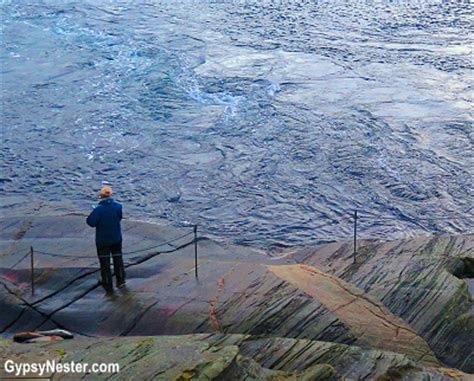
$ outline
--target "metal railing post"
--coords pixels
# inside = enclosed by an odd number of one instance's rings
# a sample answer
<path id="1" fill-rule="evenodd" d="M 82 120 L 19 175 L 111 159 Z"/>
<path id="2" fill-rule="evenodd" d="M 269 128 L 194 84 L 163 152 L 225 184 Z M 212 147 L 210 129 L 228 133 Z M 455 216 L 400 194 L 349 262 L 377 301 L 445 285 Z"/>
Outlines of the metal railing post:
<path id="1" fill-rule="evenodd" d="M 354 212 L 354 223 L 353 242 L 353 263 L 356 263 L 357 245 L 357 225 L 358 213 L 356 209 Z"/>
<path id="2" fill-rule="evenodd" d="M 32 246 L 30 248 L 30 267 L 31 287 L 31 294 L 33 297 L 35 292 L 34 275 L 34 250 Z"/>
<path id="3" fill-rule="evenodd" d="M 194 225 L 194 247 L 195 265 L 195 277 L 197 281 L 198 279 L 198 259 L 197 240 L 197 225 Z"/>

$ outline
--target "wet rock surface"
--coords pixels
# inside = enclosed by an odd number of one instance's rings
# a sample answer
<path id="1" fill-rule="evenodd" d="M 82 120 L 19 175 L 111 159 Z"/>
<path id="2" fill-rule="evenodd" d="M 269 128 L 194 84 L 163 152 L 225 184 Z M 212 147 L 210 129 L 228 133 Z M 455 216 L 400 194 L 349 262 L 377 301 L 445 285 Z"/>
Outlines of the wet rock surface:
<path id="1" fill-rule="evenodd" d="M 0 333 L 8 340 L 16 332 L 59 328 L 71 331 L 79 338 L 66 343 L 48 344 L 70 346 L 78 356 L 94 354 L 87 347 L 93 343 L 98 350 L 107 343 L 116 347 L 119 352 L 144 340 L 151 340 L 150 353 L 156 355 L 154 348 L 178 339 L 190 347 L 204 345 L 193 365 L 199 372 L 186 374 L 183 379 L 195 377 L 203 368 L 201 362 L 222 364 L 220 375 L 230 371 L 237 379 L 275 377 L 277 372 L 295 372 L 303 379 L 336 379 L 343 377 L 377 379 L 390 379 L 390 371 L 400 379 L 416 379 L 426 372 L 434 372 L 431 379 L 455 376 L 456 370 L 439 370 L 445 367 L 454 367 L 472 373 L 472 349 L 473 307 L 467 284 L 459 275 L 474 255 L 472 236 L 423 237 L 405 241 L 363 241 L 359 243 L 357 263 L 353 263 L 351 244 L 344 242 L 283 252 L 277 257 L 246 247 L 230 245 L 199 237 L 197 244 L 199 257 L 199 279 L 195 279 L 193 231 L 124 220 L 124 251 L 128 286 L 107 297 L 98 282 L 99 274 L 92 229 L 86 227 L 84 215 L 4 217 L 0 222 Z M 24 347 L 4 342 L 2 348 L 15 356 L 44 344 L 36 343 Z M 34 248 L 35 295 L 31 295 L 29 246 Z M 266 360 L 262 359 L 287 346 L 293 355 L 281 353 L 285 359 Z M 160 338 L 117 338 L 123 336 L 184 335 L 191 336 Z M 175 370 L 184 371 L 184 354 L 176 358 Z M 156 377 L 162 370 L 157 362 L 154 373 L 146 374 L 144 379 Z M 325 347 L 326 352 L 311 359 L 314 349 Z M 341 351 L 351 358 L 349 362 L 336 359 Z M 132 361 L 134 365 L 123 364 L 130 372 L 141 363 Z M 404 359 L 401 363 L 382 359 Z M 209 352 L 208 347 L 220 348 Z M 163 356 L 175 355 L 165 351 Z M 310 376 L 311 371 L 320 376 Z M 120 377 L 127 377 L 121 370 Z"/>

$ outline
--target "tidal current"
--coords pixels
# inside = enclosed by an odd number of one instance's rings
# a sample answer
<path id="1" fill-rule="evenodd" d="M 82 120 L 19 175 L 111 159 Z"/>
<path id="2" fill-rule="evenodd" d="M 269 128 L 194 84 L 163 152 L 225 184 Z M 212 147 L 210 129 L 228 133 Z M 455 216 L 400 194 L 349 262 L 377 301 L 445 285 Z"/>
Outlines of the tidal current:
<path id="1" fill-rule="evenodd" d="M 429 232 L 473 233 L 472 27 L 473 17 L 469 2 L 414 1 L 351 2 L 335 1 L 212 1 L 147 2 L 115 1 L 37 2 L 1 1 L 1 151 L 0 196 L 4 201 L 1 214 L 16 213 L 24 204 L 69 203 L 76 211 L 88 212 L 102 181 L 111 184 L 128 217 L 183 226 L 197 222 L 203 234 L 261 247 L 300 245 L 347 238 L 352 234 L 351 212 L 360 211 L 359 237 L 395 238 Z"/>

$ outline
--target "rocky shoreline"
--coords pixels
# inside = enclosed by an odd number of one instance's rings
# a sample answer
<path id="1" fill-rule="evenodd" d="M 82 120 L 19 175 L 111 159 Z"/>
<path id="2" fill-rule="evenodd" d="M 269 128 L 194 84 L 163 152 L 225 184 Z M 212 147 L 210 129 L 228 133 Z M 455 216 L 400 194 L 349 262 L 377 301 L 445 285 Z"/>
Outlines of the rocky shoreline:
<path id="1" fill-rule="evenodd" d="M 95 339 L 87 338 L 48 344 L 36 344 L 34 348 L 27 345 L 14 344 L 5 340 L 0 341 L 0 353 L 19 362 L 45 362 L 45 360 L 93 364 L 99 360 L 104 363 L 120 363 L 120 373 L 115 375 L 104 374 L 103 377 L 112 380 L 135 380 L 138 374 L 142 380 L 268 380 L 306 380 L 399 380 L 403 379 L 416 380 L 467 380 L 470 376 L 455 369 L 422 365 L 401 354 L 377 350 L 364 349 L 355 346 L 311 340 L 232 334 L 223 334 L 213 333 L 169 336 L 142 336 Z M 60 380 L 69 378 L 58 374 L 46 373 L 44 377 Z M 97 375 L 89 374 L 84 379 L 97 379 Z"/>
<path id="2" fill-rule="evenodd" d="M 92 358 L 106 352 L 109 360 L 120 359 L 122 371 L 110 379 L 127 379 L 136 371 L 143 372 L 143 379 L 370 379 L 470 379 L 474 372 L 473 343 L 474 318 L 472 299 L 466 279 L 473 278 L 474 240 L 472 235 L 434 236 L 392 241 L 370 240 L 360 242 L 357 262 L 353 263 L 351 242 L 341 242 L 288 250 L 277 258 L 251 248 L 223 243 L 200 237 L 198 241 L 199 279 L 194 278 L 194 246 L 191 235 L 147 251 L 137 251 L 183 235 L 186 231 L 164 226 L 134 221 L 124 221 L 124 248 L 128 279 L 128 289 L 117 291 L 113 297 L 106 297 L 98 282 L 98 271 L 92 232 L 85 224 L 82 215 L 13 217 L 0 219 L 0 331 L 3 337 L 0 347 L 2 358 L 24 358 L 27 353 L 39 359 L 57 356 L 59 348 L 63 359 Z M 11 336 L 19 331 L 65 328 L 75 334 L 76 339 L 57 343 L 16 344 L 11 342 Z M 18 262 L 32 245 L 35 251 L 35 296 L 31 295 L 29 262 L 28 257 Z M 55 374 L 53 379 L 61 379 L 61 374 Z"/>

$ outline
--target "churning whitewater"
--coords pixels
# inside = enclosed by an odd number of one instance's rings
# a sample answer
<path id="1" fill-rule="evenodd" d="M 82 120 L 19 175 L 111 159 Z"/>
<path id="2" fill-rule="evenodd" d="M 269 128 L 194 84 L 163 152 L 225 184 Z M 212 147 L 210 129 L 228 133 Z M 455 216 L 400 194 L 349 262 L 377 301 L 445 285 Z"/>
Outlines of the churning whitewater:
<path id="1" fill-rule="evenodd" d="M 350 213 L 355 209 L 367 217 L 360 220 L 360 237 L 397 237 L 425 232 L 472 232 L 473 220 L 465 217 L 472 203 L 472 137 L 470 3 L 430 1 L 418 2 L 275 2 L 153 2 L 136 4 L 132 2 L 39 2 L 35 5 L 5 0 L 2 4 L 2 138 L 0 187 L 4 213 L 42 202 L 71 203 L 77 211 L 90 211 L 91 197 L 103 181 L 111 183 L 128 216 L 180 225 L 198 222 L 201 232 L 259 246 L 310 244 L 325 239 L 342 239 L 351 235 Z"/>

